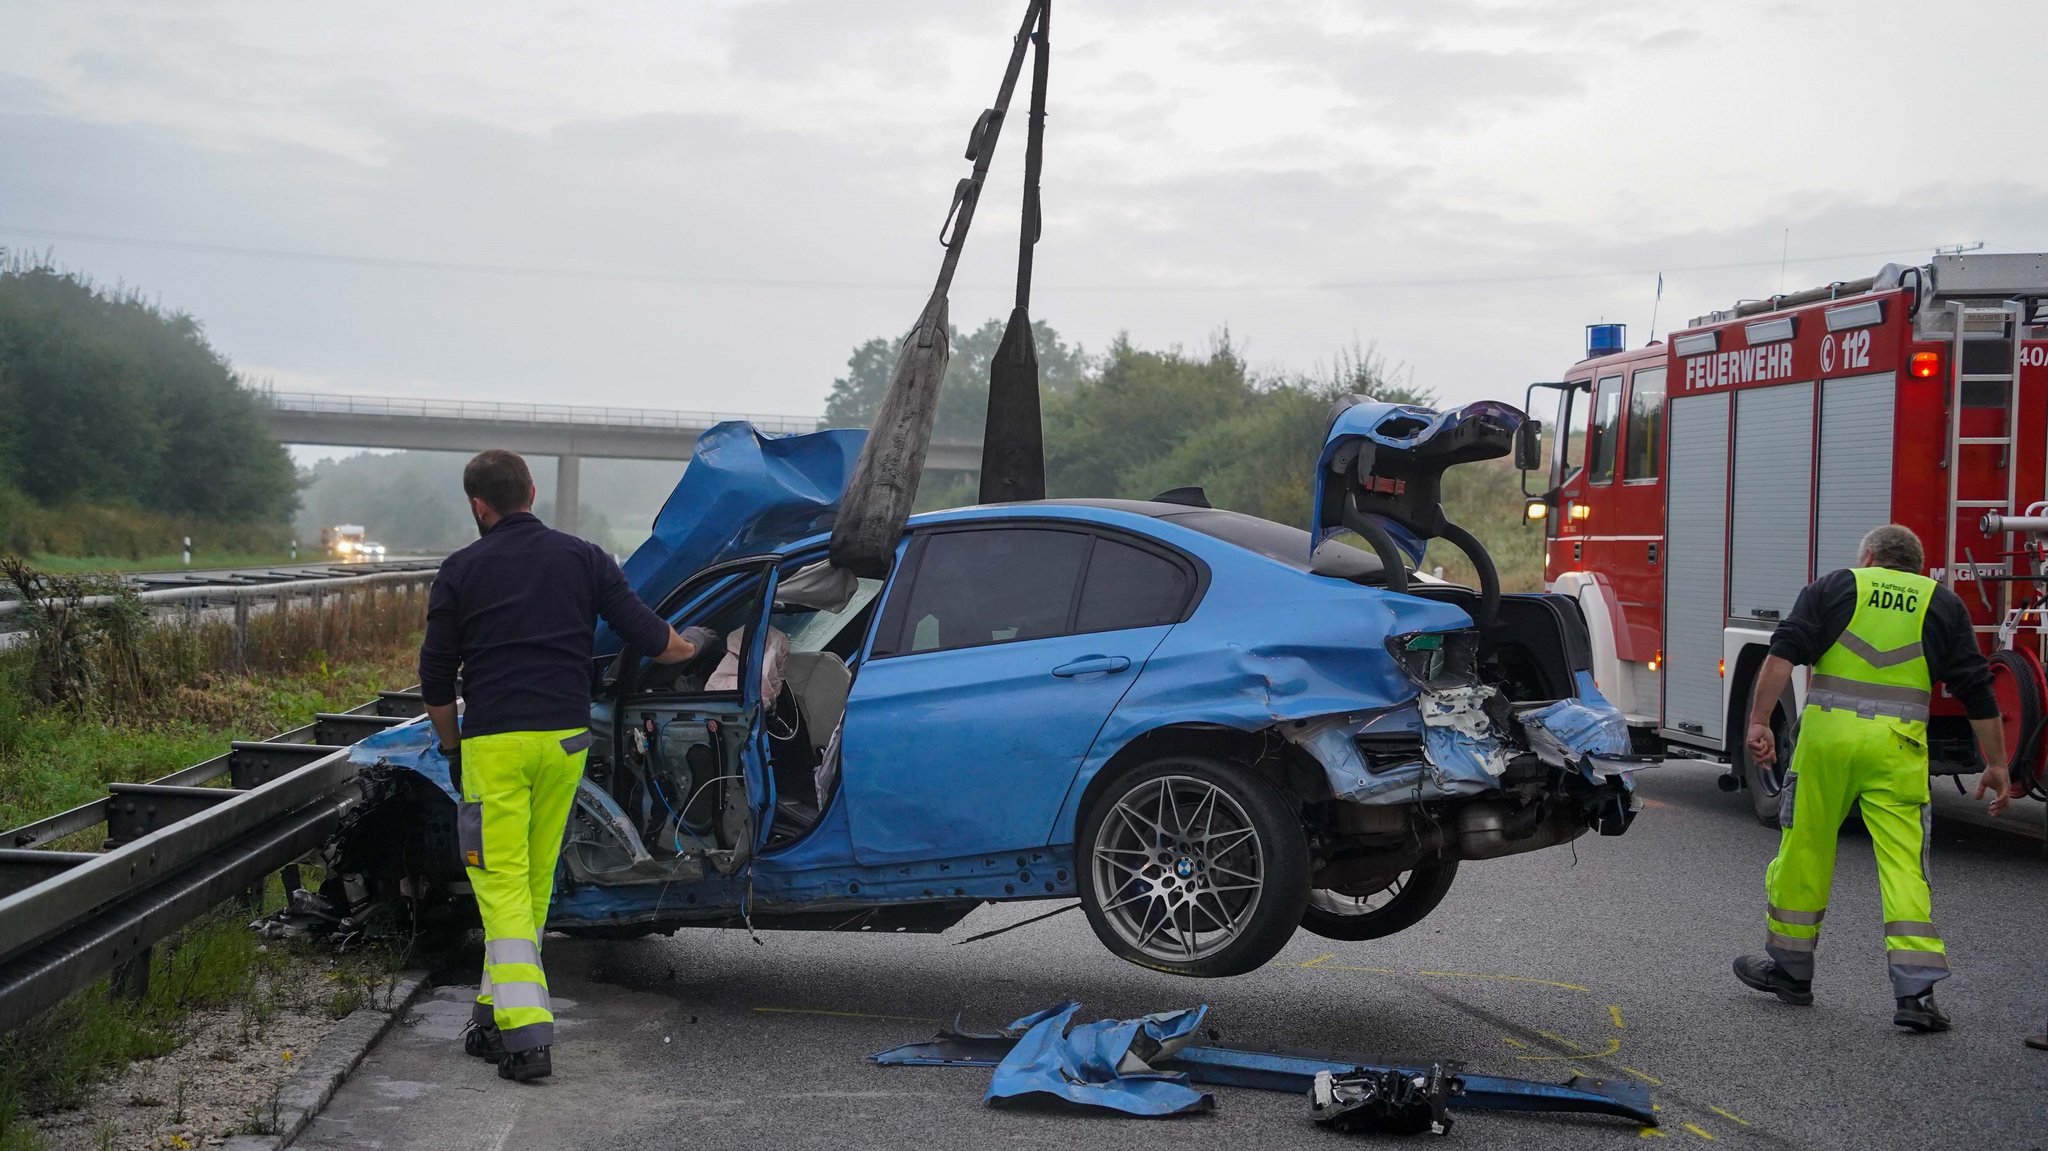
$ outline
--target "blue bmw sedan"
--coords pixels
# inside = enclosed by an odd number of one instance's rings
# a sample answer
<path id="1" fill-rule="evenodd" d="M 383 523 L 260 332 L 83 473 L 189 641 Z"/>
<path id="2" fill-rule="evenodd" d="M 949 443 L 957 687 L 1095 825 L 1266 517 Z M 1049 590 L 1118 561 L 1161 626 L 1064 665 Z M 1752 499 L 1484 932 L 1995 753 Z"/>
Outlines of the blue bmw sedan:
<path id="1" fill-rule="evenodd" d="M 1376 938 L 1415 924 L 1444 900 L 1462 863 L 1558 846 L 1590 831 L 1621 835 L 1637 812 L 1631 773 L 1656 761 L 1631 755 L 1625 721 L 1593 685 L 1585 624 L 1568 598 L 1502 594 L 1478 543 L 1441 517 L 1435 481 L 1447 466 L 1505 452 L 1520 413 L 1492 404 L 1450 412 L 1362 403 L 1335 415 L 1318 472 L 1314 531 L 1211 507 L 1195 488 L 1148 500 L 1076 499 L 971 507 L 913 517 L 885 579 L 859 578 L 829 565 L 825 533 L 860 433 L 764 438 L 741 423 L 714 428 L 627 574 L 677 626 L 705 625 L 723 639 L 690 664 L 663 666 L 614 644 L 593 670 L 593 746 L 564 847 L 549 928 L 576 934 L 631 936 L 691 925 L 942 931 L 987 901 L 1078 899 L 1104 947 L 1137 964 L 1190 976 L 1231 976 L 1265 964 L 1299 928 L 1345 941 Z M 449 802 L 446 771 L 419 728 L 397 728 L 360 746 L 358 758 L 386 780 L 386 817 L 437 824 Z M 1472 551 L 1481 587 L 1443 583 L 1412 570 L 1429 537 Z M 452 851 L 404 885 L 459 905 L 461 871 Z"/>

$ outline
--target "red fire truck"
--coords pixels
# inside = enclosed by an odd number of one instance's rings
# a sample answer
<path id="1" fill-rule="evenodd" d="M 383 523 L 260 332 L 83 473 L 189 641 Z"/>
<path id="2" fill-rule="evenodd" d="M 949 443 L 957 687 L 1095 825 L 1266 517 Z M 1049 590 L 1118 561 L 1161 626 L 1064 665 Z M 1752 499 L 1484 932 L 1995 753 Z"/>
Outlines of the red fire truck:
<path id="1" fill-rule="evenodd" d="M 1529 487 L 1545 465 L 1534 421 L 1517 446 L 1529 517 L 1547 532 L 1546 578 L 1554 591 L 1576 597 L 1590 623 L 1599 688 L 1629 716 L 1643 745 L 1726 764 L 1724 790 L 1747 789 L 1759 821 L 1776 825 L 1779 773 L 1753 765 L 1742 748 L 1748 697 L 1774 625 L 1815 575 L 1852 564 L 1861 535 L 1885 521 L 1911 526 L 1925 542 L 1930 571 L 1967 603 L 1994 666 L 2017 777 L 2040 791 L 2043 732 L 2041 535 L 2048 502 L 2048 255 L 1940 255 L 1923 267 L 1886 266 L 1872 278 L 1744 303 L 1696 319 L 1665 341 L 1627 350 L 1616 324 L 1590 327 L 1588 355 L 1557 382 L 1530 386 L 1557 394 L 1545 484 Z M 1959 705 L 1938 691 L 1930 727 L 1930 757 L 1935 774 L 1974 774 L 1981 762 Z M 1796 678 L 1774 716 L 1783 748 L 1803 700 L 1804 678 Z"/>

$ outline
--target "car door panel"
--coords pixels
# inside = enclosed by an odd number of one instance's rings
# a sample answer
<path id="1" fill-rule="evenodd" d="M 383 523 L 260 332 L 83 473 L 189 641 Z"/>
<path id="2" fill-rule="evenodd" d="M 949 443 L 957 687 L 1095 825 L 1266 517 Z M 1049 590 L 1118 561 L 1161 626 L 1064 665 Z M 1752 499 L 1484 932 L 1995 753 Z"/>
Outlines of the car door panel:
<path id="1" fill-rule="evenodd" d="M 856 858 L 864 864 L 953 857 L 1044 846 L 1051 825 L 1095 736 L 1171 625 L 904 655 L 876 660 L 863 667 L 849 698 L 844 739 L 842 781 Z M 1057 673 L 1087 664 L 1078 673 Z"/>

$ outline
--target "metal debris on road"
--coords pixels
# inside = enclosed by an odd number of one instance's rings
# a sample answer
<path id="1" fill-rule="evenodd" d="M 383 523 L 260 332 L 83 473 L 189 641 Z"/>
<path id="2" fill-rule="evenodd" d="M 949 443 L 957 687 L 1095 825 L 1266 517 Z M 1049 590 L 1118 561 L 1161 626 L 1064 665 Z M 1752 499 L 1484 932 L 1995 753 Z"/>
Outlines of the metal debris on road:
<path id="1" fill-rule="evenodd" d="M 1197 1014 L 1176 1049 L 1141 1058 L 1147 1072 L 1184 1074 L 1186 1083 L 1240 1087 L 1305 1095 L 1313 1091 L 1319 1072 L 1343 1079 L 1378 1072 L 1427 1077 L 1434 1068 L 1427 1064 L 1386 1064 L 1347 1055 L 1240 1049 L 1189 1041 L 1200 1024 Z M 1576 1076 L 1561 1084 L 1458 1072 L 1447 1072 L 1447 1106 L 1461 1110 L 1518 1110 L 1611 1115 L 1654 1128 L 1660 1124 L 1646 1085 Z M 892 1066 L 948 1066 L 999 1068 L 1032 1029 L 1052 1019 L 1070 1019 L 1077 1005 L 1068 1003 L 1026 1016 L 994 1032 L 965 1031 L 957 1018 L 930 1041 L 903 1045 L 869 1056 L 873 1063 Z M 1148 1020 L 1178 1019 L 1192 1012 L 1206 1012 L 1206 1006 L 1123 1023 L 1131 1028 Z"/>
<path id="2" fill-rule="evenodd" d="M 1414 1074 L 1405 1071 L 1360 1069 L 1344 1076 L 1327 1071 L 1317 1072 L 1310 1096 L 1312 1119 L 1319 1125 L 1344 1133 L 1409 1135 L 1425 1133 L 1447 1135 L 1453 1122 L 1446 1109 L 1456 1089 L 1458 1064 L 1435 1063 L 1426 1073 Z"/>

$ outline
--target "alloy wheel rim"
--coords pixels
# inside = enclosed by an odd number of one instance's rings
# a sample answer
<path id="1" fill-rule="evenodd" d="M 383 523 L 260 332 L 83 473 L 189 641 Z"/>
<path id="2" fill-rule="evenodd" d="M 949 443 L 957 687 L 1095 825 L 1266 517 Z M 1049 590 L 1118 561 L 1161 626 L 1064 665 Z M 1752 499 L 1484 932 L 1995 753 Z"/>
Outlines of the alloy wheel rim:
<path id="1" fill-rule="evenodd" d="M 1120 938 L 1147 957 L 1170 962 L 1195 962 L 1220 952 L 1243 934 L 1258 907 L 1264 886 L 1263 844 L 1245 808 L 1225 790 L 1196 776 L 1173 775 L 1147 781 L 1120 797 L 1097 831 L 1092 856 L 1094 885 L 1104 917 Z"/>

